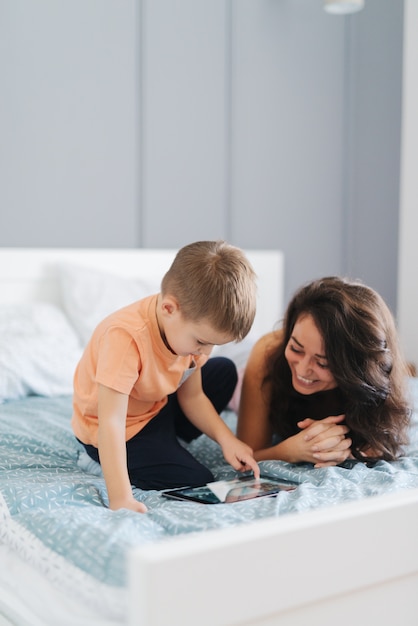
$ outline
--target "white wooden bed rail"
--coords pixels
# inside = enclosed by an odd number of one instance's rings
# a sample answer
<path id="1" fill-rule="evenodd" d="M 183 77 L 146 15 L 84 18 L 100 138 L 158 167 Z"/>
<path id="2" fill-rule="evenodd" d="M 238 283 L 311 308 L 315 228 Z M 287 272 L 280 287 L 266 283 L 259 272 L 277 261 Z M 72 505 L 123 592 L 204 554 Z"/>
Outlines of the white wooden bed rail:
<path id="1" fill-rule="evenodd" d="M 349 626 L 353 624 L 416 626 L 418 622 L 418 490 L 409 490 L 304 513 L 256 522 L 238 527 L 178 538 L 137 549 L 131 556 L 129 626 L 224 626 L 229 625 L 266 626 Z"/>

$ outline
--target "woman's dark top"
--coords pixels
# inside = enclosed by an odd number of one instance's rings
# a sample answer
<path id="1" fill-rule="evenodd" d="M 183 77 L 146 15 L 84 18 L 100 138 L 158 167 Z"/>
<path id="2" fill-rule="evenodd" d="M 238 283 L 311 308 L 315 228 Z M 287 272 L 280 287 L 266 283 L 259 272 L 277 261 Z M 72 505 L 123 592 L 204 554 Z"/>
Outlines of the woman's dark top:
<path id="1" fill-rule="evenodd" d="M 345 413 L 345 404 L 343 395 L 339 388 L 329 390 L 307 395 L 299 393 L 292 388 L 288 411 L 286 418 L 281 423 L 287 433 L 283 433 L 283 438 L 287 438 L 300 432 L 300 428 L 296 424 L 307 417 L 315 420 L 319 420 L 329 416 L 337 416 Z"/>

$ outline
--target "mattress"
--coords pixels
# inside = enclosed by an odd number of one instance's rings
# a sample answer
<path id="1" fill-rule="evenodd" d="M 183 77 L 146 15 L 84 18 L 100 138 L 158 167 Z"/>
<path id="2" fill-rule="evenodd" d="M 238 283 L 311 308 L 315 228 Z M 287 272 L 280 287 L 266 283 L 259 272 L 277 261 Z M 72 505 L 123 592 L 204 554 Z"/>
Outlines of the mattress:
<path id="1" fill-rule="evenodd" d="M 180 534 L 201 533 L 211 529 L 231 527 L 264 518 L 271 518 L 380 494 L 418 487 L 418 411 L 413 412 L 410 444 L 405 456 L 393 463 L 381 461 L 371 467 L 359 462 L 349 462 L 337 467 L 314 469 L 308 464 L 294 465 L 279 461 L 260 462 L 263 473 L 298 483 L 298 488 L 290 492 L 282 492 L 276 497 L 234 503 L 211 505 L 166 500 L 159 491 L 144 491 L 134 488 L 134 496 L 146 503 L 149 512 L 140 514 L 125 510 L 111 511 L 107 508 L 106 489 L 99 465 L 89 458 L 73 436 L 70 423 L 72 409 L 70 395 L 52 397 L 30 396 L 0 405 L 0 532 L 1 551 L 0 603 L 7 607 L 3 613 L 13 619 L 13 603 L 7 601 L 8 594 L 21 595 L 28 605 L 41 610 L 46 587 L 56 594 L 57 616 L 63 605 L 69 607 L 69 624 L 77 624 L 77 611 L 86 623 L 121 624 L 125 622 L 127 577 L 127 556 L 132 548 L 152 542 L 168 542 Z M 224 462 L 219 446 L 203 435 L 187 446 L 197 458 L 211 469 L 217 479 L 227 479 L 235 476 L 233 469 Z M 418 408 L 418 380 L 411 378 L 409 383 L 414 405 Z M 51 621 L 39 623 L 66 624 L 54 616 L 54 603 L 49 590 L 51 609 L 47 609 Z M 231 428 L 235 429 L 236 415 L 228 410 L 222 415 Z M 25 623 L 22 614 L 18 623 Z"/>

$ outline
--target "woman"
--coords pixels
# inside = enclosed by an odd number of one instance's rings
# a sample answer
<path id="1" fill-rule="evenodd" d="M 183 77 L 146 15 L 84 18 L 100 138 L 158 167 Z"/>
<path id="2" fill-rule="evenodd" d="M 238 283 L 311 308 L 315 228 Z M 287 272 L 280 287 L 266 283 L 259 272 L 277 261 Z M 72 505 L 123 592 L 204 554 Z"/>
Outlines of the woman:
<path id="1" fill-rule="evenodd" d="M 297 291 L 286 310 L 283 330 L 273 332 L 261 338 L 253 348 L 245 370 L 240 404 L 237 436 L 253 448 L 256 460 L 276 459 L 293 463 L 308 462 L 320 467 L 336 465 L 350 458 L 372 461 L 396 459 L 402 452 L 402 446 L 406 444 L 410 413 L 405 389 L 407 369 L 400 353 L 394 319 L 383 299 L 375 291 L 361 283 L 337 277 L 329 277 L 311 282 Z"/>

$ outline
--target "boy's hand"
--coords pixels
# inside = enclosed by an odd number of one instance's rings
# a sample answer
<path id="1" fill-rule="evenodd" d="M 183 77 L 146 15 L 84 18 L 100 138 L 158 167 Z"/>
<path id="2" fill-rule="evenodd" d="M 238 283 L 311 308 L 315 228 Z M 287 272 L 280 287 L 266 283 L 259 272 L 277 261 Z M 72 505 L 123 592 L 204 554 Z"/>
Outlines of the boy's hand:
<path id="1" fill-rule="evenodd" d="M 126 509 L 134 511 L 140 513 L 144 513 L 148 510 L 145 504 L 136 500 L 133 498 L 128 500 L 112 501 L 109 502 L 109 508 L 112 510 Z"/>
<path id="2" fill-rule="evenodd" d="M 246 444 L 238 439 L 233 435 L 220 443 L 225 460 L 236 470 L 243 472 L 252 470 L 255 478 L 260 478 L 260 469 L 254 458 L 252 449 Z"/>

